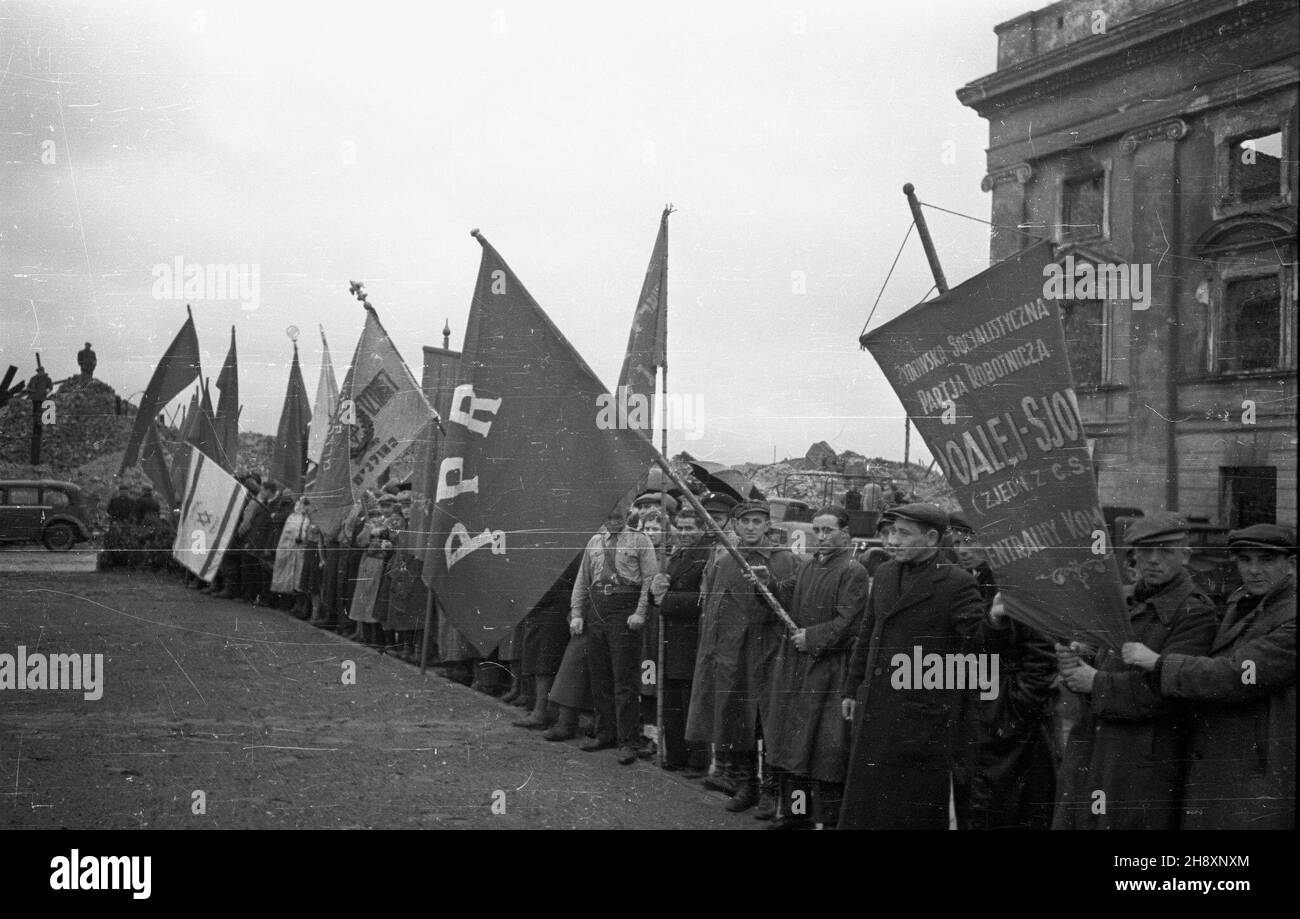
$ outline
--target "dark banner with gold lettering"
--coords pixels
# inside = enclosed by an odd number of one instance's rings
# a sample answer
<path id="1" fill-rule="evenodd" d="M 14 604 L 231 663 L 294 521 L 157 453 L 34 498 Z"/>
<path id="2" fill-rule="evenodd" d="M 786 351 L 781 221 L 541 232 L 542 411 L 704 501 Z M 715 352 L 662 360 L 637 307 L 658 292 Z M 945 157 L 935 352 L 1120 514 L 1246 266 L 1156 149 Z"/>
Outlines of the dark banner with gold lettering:
<path id="1" fill-rule="evenodd" d="M 1057 303 L 1047 297 L 1044 282 L 1052 257 L 1051 244 L 1041 243 L 977 275 L 933 301 L 920 304 L 863 338 L 941 467 L 985 548 L 1009 614 L 1053 637 L 1117 648 L 1130 634 L 1119 571 L 1100 506 L 1094 473 L 1073 387 Z"/>

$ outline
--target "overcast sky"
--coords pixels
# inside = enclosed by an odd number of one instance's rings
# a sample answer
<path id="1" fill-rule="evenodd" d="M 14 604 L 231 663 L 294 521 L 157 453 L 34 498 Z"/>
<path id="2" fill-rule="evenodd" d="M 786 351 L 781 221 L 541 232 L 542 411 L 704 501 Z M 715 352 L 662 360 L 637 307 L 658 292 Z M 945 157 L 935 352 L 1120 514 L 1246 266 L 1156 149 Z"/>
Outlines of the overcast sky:
<path id="1" fill-rule="evenodd" d="M 446 319 L 460 348 L 481 249 L 468 232 L 479 227 L 607 385 L 615 383 L 661 209 L 670 201 L 669 386 L 704 411 L 701 437 L 672 431 L 669 448 L 726 463 L 803 454 L 814 440 L 872 455 L 902 457 L 902 409 L 857 338 L 911 218 L 900 186 L 912 180 L 923 200 L 988 219 L 989 197 L 980 191 L 988 124 L 955 100 L 956 88 L 995 69 L 994 25 L 1040 5 L 1019 0 L 917 0 L 907 3 L 428 3 L 216 2 L 201 3 L 2 3 L 0 9 L 0 360 L 29 377 L 37 350 L 56 379 L 76 373 L 75 352 L 89 339 L 98 353 L 98 374 L 125 396 L 139 392 L 185 316 L 185 301 L 156 298 L 156 265 L 215 263 L 256 266 L 261 281 L 256 309 L 237 298 L 192 301 L 207 376 L 217 376 L 233 323 L 238 329 L 244 429 L 275 431 L 292 351 L 285 329 L 298 326 L 307 388 L 314 395 L 323 323 L 341 382 L 364 319 L 346 281 L 360 278 L 418 380 L 422 345 L 439 344 Z M 987 267 L 987 227 L 930 210 L 929 221 L 951 284 Z M 913 235 L 871 324 L 899 314 L 928 293 L 933 281 Z"/>

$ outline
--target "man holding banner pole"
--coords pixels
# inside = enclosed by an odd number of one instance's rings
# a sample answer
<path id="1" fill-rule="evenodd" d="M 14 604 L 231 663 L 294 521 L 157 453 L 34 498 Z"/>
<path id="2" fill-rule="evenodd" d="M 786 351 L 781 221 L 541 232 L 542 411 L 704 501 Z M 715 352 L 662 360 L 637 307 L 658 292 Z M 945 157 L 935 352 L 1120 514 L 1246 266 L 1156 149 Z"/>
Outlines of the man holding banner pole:
<path id="1" fill-rule="evenodd" d="M 1086 697 L 1083 719 L 1071 731 L 1060 773 L 1060 787 L 1053 829 L 1177 829 L 1187 757 L 1189 704 L 1162 696 L 1158 676 L 1125 665 L 1118 650 L 1106 649 L 1095 655 L 1081 643 L 1057 644 L 1059 667 L 1066 687 Z M 1213 604 L 1198 588 L 1185 567 L 1190 558 L 1188 525 L 1182 518 L 1165 512 L 1138 518 L 1124 537 L 1136 554 L 1138 583 L 1126 589 L 1134 639 L 1160 654 L 1207 655 L 1217 627 Z"/>

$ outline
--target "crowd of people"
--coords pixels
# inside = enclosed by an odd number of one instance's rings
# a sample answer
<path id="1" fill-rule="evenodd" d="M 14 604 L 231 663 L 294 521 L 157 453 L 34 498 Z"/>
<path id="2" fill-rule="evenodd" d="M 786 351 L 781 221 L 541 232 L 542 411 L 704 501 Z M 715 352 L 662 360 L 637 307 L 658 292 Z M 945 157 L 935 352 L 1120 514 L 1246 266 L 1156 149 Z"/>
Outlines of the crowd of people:
<path id="1" fill-rule="evenodd" d="M 806 556 L 797 558 L 776 535 L 767 502 L 705 492 L 693 503 L 652 490 L 615 509 L 563 576 L 487 660 L 478 656 L 434 605 L 434 630 L 423 635 L 428 597 L 413 550 L 408 487 L 362 493 L 333 538 L 313 524 L 310 502 L 253 473 L 241 479 L 252 495 L 215 583 L 199 587 L 217 596 L 271 606 L 417 665 L 423 660 L 449 677 L 525 709 L 513 724 L 553 742 L 579 741 L 583 751 L 611 750 L 623 765 L 650 758 L 726 797 L 725 810 L 763 820 L 772 828 L 1150 829 L 1294 827 L 1295 779 L 1295 530 L 1262 523 L 1231 532 L 1228 543 L 1243 583 L 1220 610 L 1189 574 L 1188 524 L 1175 515 L 1158 513 L 1136 519 L 1125 534 L 1133 582 L 1125 589 L 1134 639 L 1117 650 L 1058 643 L 1006 615 L 992 570 L 969 523 L 931 504 L 905 503 L 880 516 L 881 546 L 863 552 L 852 544 L 846 508 L 829 505 L 814 513 Z M 901 679 L 893 657 L 914 651 L 945 656 L 996 656 L 993 690 Z M 789 613 L 783 623 L 768 597 Z"/>

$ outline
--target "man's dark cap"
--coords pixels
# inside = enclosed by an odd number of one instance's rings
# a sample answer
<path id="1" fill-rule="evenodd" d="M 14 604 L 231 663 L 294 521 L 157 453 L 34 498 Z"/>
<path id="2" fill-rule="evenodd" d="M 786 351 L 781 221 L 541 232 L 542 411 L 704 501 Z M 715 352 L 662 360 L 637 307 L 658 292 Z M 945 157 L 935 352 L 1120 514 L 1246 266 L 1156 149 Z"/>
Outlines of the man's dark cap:
<path id="1" fill-rule="evenodd" d="M 756 513 L 767 515 L 770 519 L 771 513 L 769 502 L 755 499 L 749 499 L 736 504 L 732 511 L 733 518 L 738 519 L 747 514 Z"/>
<path id="2" fill-rule="evenodd" d="M 891 524 L 896 520 L 896 516 L 892 508 L 882 512 L 879 517 L 876 527 L 877 533 L 886 526 Z"/>
<path id="3" fill-rule="evenodd" d="M 949 514 L 934 504 L 926 503 L 912 503 L 893 508 L 889 511 L 895 519 L 909 520 L 919 524 L 928 529 L 934 529 L 941 533 L 945 532 L 949 525 Z"/>
<path id="4" fill-rule="evenodd" d="M 1186 542 L 1189 530 L 1186 520 L 1178 514 L 1163 512 L 1153 514 L 1136 518 L 1126 531 L 1124 537 L 1125 544 L 1131 547 L 1175 544 Z"/>
<path id="5" fill-rule="evenodd" d="M 949 515 L 949 528 L 965 530 L 973 533 L 974 529 L 968 521 L 963 516 L 954 513 Z"/>
<path id="6" fill-rule="evenodd" d="M 729 514 L 738 502 L 733 496 L 724 493 L 712 492 L 707 492 L 699 496 L 699 501 L 707 512 L 719 512 Z"/>
<path id="7" fill-rule="evenodd" d="M 1262 523 L 1229 532 L 1228 544 L 1229 550 L 1263 549 L 1280 552 L 1292 555 L 1296 555 L 1296 531 L 1294 527 L 1283 525 Z"/>
<path id="8" fill-rule="evenodd" d="M 658 508 L 662 503 L 670 517 L 676 514 L 678 503 L 672 496 L 665 496 L 663 492 L 651 490 L 638 495 L 633 502 L 634 507 L 639 508 L 647 506 Z"/>

